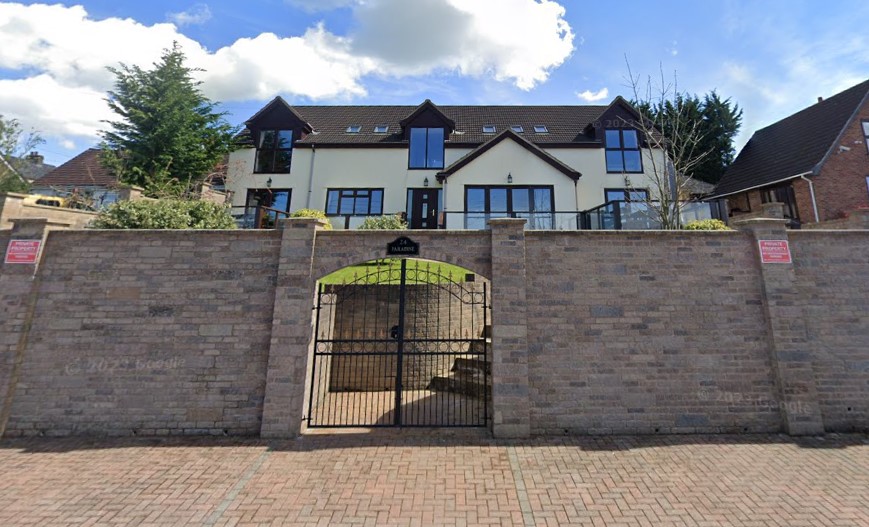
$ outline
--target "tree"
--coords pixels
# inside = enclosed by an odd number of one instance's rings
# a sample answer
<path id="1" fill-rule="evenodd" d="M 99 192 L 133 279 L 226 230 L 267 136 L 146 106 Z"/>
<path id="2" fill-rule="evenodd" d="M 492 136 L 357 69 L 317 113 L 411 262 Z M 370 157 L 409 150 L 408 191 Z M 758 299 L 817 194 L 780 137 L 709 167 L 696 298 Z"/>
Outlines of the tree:
<path id="1" fill-rule="evenodd" d="M 226 206 L 201 200 L 163 199 L 157 200 L 122 201 L 114 203 L 100 212 L 99 216 L 90 223 L 89 228 L 104 229 L 235 229 L 236 225 Z"/>
<path id="2" fill-rule="evenodd" d="M 37 131 L 31 130 L 25 133 L 18 119 L 7 119 L 0 113 L 0 159 L 0 192 L 20 192 L 25 193 L 29 191 L 30 185 L 19 174 L 19 169 L 26 161 L 22 158 L 34 148 L 45 142 Z"/>
<path id="3" fill-rule="evenodd" d="M 108 92 L 108 105 L 121 119 L 117 121 L 105 121 L 112 129 L 100 132 L 103 139 L 103 163 L 123 182 L 143 187 L 150 196 L 179 195 L 201 180 L 231 151 L 236 130 L 224 120 L 225 112 L 217 112 L 218 104 L 205 97 L 199 89 L 201 83 L 193 80 L 191 75 L 194 70 L 184 65 L 185 57 L 176 42 L 171 49 L 164 50 L 160 60 L 151 70 L 121 64 L 119 68 L 108 68 L 116 77 L 114 90 Z"/>

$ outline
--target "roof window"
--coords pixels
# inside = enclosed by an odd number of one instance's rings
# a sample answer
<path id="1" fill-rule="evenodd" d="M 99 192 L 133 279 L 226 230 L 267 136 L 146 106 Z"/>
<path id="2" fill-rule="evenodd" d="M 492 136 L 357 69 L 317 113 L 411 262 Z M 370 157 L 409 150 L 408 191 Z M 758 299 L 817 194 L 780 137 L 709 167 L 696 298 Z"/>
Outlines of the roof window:
<path id="1" fill-rule="evenodd" d="M 346 132 L 347 133 L 360 133 L 362 126 L 360 125 L 351 125 L 347 127 Z"/>
<path id="2" fill-rule="evenodd" d="M 483 134 L 494 134 L 496 131 L 496 126 L 494 125 L 483 125 L 482 130 Z"/>
<path id="3" fill-rule="evenodd" d="M 374 133 L 380 134 L 384 134 L 388 132 L 388 125 L 381 124 L 383 125 L 375 125 L 374 129 Z"/>
<path id="4" fill-rule="evenodd" d="M 537 133 L 548 133 L 548 129 L 546 125 L 535 125 L 534 128 L 534 132 Z"/>
<path id="5" fill-rule="evenodd" d="M 512 125 L 511 127 L 512 131 L 516 132 L 517 133 L 522 133 L 525 131 L 524 130 L 523 126 L 519 125 Z"/>

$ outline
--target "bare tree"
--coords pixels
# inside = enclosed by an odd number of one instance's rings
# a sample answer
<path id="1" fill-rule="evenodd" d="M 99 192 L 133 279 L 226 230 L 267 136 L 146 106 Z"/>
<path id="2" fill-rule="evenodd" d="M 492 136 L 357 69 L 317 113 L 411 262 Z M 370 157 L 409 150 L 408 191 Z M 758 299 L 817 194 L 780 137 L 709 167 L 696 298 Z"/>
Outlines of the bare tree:
<path id="1" fill-rule="evenodd" d="M 641 116 L 633 124 L 645 139 L 648 152 L 645 162 L 646 181 L 649 185 L 649 191 L 646 199 L 647 213 L 663 229 L 680 229 L 683 202 L 690 197 L 691 173 L 711 152 L 702 148 L 703 137 L 702 119 L 698 118 L 690 104 L 685 104 L 693 99 L 678 91 L 678 80 L 674 71 L 673 81 L 668 81 L 661 68 L 659 82 L 655 83 L 650 75 L 642 82 L 641 75 L 634 75 L 626 56 L 629 86 L 633 93 L 633 103 Z"/>
<path id="2" fill-rule="evenodd" d="M 24 156 L 34 148 L 44 142 L 41 136 L 33 130 L 25 132 L 17 119 L 7 119 L 0 113 L 0 191 L 25 192 L 29 191 L 29 185 L 19 172 L 24 160 Z"/>

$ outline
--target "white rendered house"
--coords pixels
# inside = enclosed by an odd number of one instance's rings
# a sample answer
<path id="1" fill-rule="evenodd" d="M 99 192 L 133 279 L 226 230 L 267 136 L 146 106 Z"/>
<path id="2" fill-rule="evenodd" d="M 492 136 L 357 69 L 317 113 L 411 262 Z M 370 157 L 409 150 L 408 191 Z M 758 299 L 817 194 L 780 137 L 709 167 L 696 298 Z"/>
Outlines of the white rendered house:
<path id="1" fill-rule="evenodd" d="M 642 133 L 630 125 L 638 117 L 634 109 L 619 96 L 609 106 L 438 106 L 428 100 L 417 106 L 291 106 L 278 96 L 245 123 L 247 129 L 240 136 L 242 148 L 230 154 L 226 188 L 233 193 L 233 213 L 247 219 L 247 226 L 267 226 L 276 216 L 303 208 L 325 210 L 335 228 L 354 228 L 367 216 L 405 213 L 410 228 L 480 229 L 493 217 L 526 217 L 529 229 L 650 228 L 646 225 L 628 225 L 628 214 L 619 214 L 619 226 L 613 226 L 613 207 L 606 202 L 621 202 L 622 213 L 647 198 L 650 157 L 663 155 L 646 147 Z"/>

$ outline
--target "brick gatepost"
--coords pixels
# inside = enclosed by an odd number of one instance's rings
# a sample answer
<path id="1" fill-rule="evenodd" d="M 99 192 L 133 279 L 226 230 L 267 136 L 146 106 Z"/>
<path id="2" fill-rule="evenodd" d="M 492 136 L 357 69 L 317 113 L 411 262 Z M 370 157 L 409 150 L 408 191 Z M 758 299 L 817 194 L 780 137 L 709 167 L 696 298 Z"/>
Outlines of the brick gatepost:
<path id="1" fill-rule="evenodd" d="M 528 354 L 527 303 L 524 219 L 494 219 L 489 221 L 492 243 L 492 355 L 491 359 L 493 411 L 493 436 L 501 438 L 519 438 L 531 436 Z"/>
<path id="2" fill-rule="evenodd" d="M 805 301 L 798 292 L 793 263 L 761 263 L 759 240 L 788 241 L 788 233 L 785 227 L 787 221 L 782 219 L 756 218 L 733 223 L 738 228 L 751 234 L 755 240 L 755 251 L 760 266 L 763 290 L 763 302 L 771 348 L 771 365 L 778 392 L 780 410 L 785 431 L 792 435 L 804 435 L 823 434 L 824 430 L 813 366 L 814 357 L 809 345 L 805 317 Z"/>

